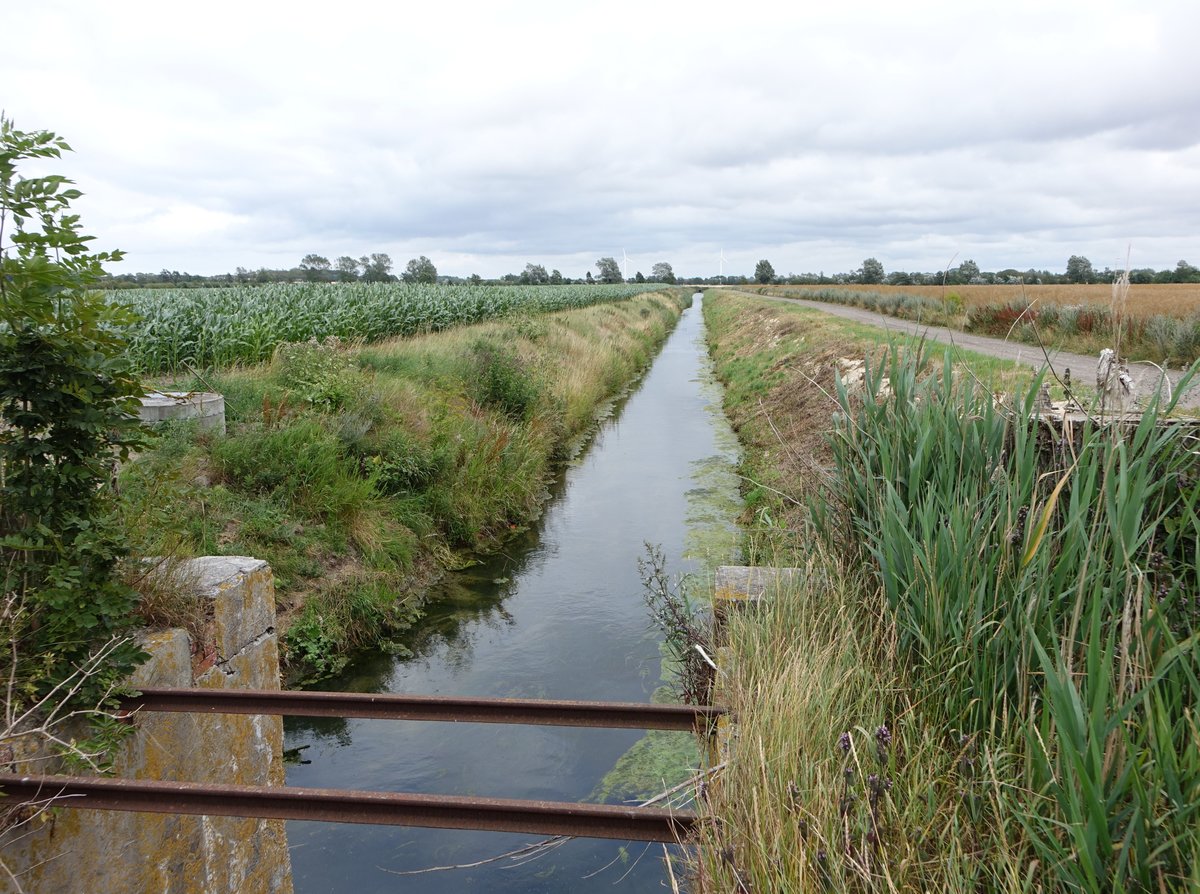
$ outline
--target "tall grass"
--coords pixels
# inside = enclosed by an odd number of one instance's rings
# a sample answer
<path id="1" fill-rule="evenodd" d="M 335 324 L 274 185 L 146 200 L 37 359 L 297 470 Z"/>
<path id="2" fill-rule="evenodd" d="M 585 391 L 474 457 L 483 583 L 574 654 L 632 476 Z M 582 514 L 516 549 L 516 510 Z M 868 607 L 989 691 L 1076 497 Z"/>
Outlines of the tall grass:
<path id="1" fill-rule="evenodd" d="M 1158 406 L 1151 406 L 1132 430 L 1092 427 L 1059 433 L 1032 421 L 1034 388 L 1016 413 L 1001 413 L 988 395 L 955 380 L 948 360 L 938 376 L 919 377 L 920 359 L 893 352 L 885 368 L 872 371 L 862 401 L 839 389 L 842 416 L 833 440 L 838 476 L 835 497 L 849 524 L 836 524 L 832 506 L 817 506 L 819 530 L 850 555 L 866 557 L 878 578 L 916 696 L 933 723 L 978 742 L 995 777 L 996 825 L 1023 832 L 1030 863 L 1025 881 L 1059 890 L 1180 890 L 1195 878 L 1200 816 L 1200 764 L 1195 707 L 1200 701 L 1200 678 L 1195 591 L 1200 575 L 1200 484 L 1187 433 L 1157 424 Z M 880 386 L 885 371 L 892 391 L 885 397 Z"/>
<path id="2" fill-rule="evenodd" d="M 1121 339 L 1121 357 L 1185 367 L 1200 358 L 1200 292 L 1195 285 L 1182 286 L 1167 299 L 1145 300 L 1148 289 L 1173 289 L 1169 286 L 1128 286 L 1130 301 L 1116 314 L 1105 296 L 1105 303 L 1097 303 L 1101 291 L 1111 291 L 1111 286 L 953 286 L 938 294 L 928 287 L 892 287 L 780 288 L 759 289 L 771 294 L 857 307 L 884 315 L 991 336 L 1085 353 L 1095 353 Z M 1149 307 L 1162 307 L 1161 312 L 1150 312 Z"/>
<path id="3" fill-rule="evenodd" d="M 790 336 L 801 313 L 728 295 L 705 302 L 718 372 L 728 384 L 726 405 L 755 463 L 748 475 L 771 486 L 758 489 L 759 563 L 803 567 L 792 588 L 774 595 L 756 614 L 732 617 L 719 687 L 739 719 L 723 777 L 710 787 L 710 814 L 696 873 L 701 891 L 1200 891 L 1200 750 L 1199 703 L 1200 476 L 1190 429 L 1160 425 L 1154 409 L 1124 427 L 1052 429 L 1031 419 L 1039 382 L 1029 383 L 1015 409 L 1001 410 L 986 389 L 948 363 L 928 363 L 914 342 L 880 355 L 849 326 L 825 317 Z M 830 358 L 876 356 L 862 391 L 838 386 Z M 756 392 L 747 371 L 783 366 L 790 375 Z M 781 517 L 788 519 L 788 537 L 772 536 Z M 797 451 L 817 457 L 816 466 L 798 460 Z"/>

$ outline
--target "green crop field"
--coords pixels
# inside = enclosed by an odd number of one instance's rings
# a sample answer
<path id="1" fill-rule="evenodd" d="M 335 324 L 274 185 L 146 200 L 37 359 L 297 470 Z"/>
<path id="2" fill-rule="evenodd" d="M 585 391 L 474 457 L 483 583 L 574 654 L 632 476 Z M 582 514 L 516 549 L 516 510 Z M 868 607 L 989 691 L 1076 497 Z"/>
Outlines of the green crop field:
<path id="1" fill-rule="evenodd" d="M 181 368 L 184 363 L 200 369 L 266 361 L 280 343 L 328 337 L 365 341 L 439 330 L 515 314 L 549 312 L 620 300 L 661 287 L 648 285 L 489 286 L 355 283 L 351 284 L 286 284 L 251 287 L 115 291 L 109 300 L 131 306 L 142 319 L 129 335 L 129 349 L 139 368 L 146 372 L 170 372 Z"/>

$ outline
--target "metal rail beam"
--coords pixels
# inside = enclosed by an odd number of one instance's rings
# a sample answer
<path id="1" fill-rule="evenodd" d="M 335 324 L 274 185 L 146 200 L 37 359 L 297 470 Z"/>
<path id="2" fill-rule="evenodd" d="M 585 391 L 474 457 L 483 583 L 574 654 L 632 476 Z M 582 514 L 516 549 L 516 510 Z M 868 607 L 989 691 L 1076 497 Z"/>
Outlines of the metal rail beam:
<path id="1" fill-rule="evenodd" d="M 681 840 L 697 822 L 695 813 L 652 808 L 416 794 L 304 788 L 245 786 L 62 776 L 25 776 L 0 773 L 0 793 L 6 796 L 5 805 L 52 802 L 53 807 L 179 814 L 271 818 L 276 819 L 481 830 L 613 839 L 670 842 Z"/>
<path id="2" fill-rule="evenodd" d="M 567 726 L 707 731 L 725 709 L 718 707 L 615 702 L 589 702 L 557 700 L 497 699 L 388 694 L 303 691 L 176 689 L 143 689 L 140 695 L 122 699 L 123 711 L 259 714 L 465 722 L 510 723 Z"/>

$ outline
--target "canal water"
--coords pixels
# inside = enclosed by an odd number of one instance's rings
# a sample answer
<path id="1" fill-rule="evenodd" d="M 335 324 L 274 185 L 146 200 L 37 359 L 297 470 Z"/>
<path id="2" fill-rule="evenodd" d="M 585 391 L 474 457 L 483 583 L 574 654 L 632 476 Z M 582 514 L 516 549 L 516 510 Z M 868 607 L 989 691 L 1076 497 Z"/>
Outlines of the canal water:
<path id="1" fill-rule="evenodd" d="M 698 296 L 637 388 L 618 404 L 555 487 L 541 520 L 528 534 L 482 564 L 449 576 L 427 615 L 395 654 L 365 656 L 325 687 L 335 690 L 498 697 L 649 701 L 662 686 L 661 633 L 651 628 L 638 566 L 648 543 L 662 547 L 671 573 L 698 576 L 733 558 L 737 510 L 736 441 L 720 410 L 720 391 L 711 378 Z M 698 761 L 689 734 L 481 724 L 291 718 L 286 723 L 289 785 L 571 801 L 634 802 L 688 777 Z M 531 858 L 508 858 L 473 867 L 406 875 L 430 867 L 476 863 L 539 840 L 534 835 L 291 822 L 288 831 L 296 892 L 522 892 L 661 891 L 666 880 L 662 845 L 577 839 Z"/>

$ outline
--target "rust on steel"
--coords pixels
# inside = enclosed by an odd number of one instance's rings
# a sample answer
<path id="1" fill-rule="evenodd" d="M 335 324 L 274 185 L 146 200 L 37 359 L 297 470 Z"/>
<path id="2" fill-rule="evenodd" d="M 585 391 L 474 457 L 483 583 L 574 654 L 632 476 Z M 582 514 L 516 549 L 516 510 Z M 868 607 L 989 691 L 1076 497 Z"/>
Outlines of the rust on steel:
<path id="1" fill-rule="evenodd" d="M 6 805 L 52 802 L 54 807 L 197 815 L 272 818 L 276 819 L 481 830 L 642 841 L 673 842 L 684 838 L 697 821 L 695 813 L 642 807 L 329 789 L 227 785 L 85 777 L 0 775 L 0 789 Z"/>
<path id="2" fill-rule="evenodd" d="M 708 729 L 725 710 L 721 707 L 617 702 L 593 702 L 560 700 L 500 699 L 411 695 L 304 691 L 175 689 L 143 689 L 140 695 L 123 698 L 121 707 L 126 711 L 258 714 L 467 722 L 478 722 L 593 727 L 679 730 Z"/>

